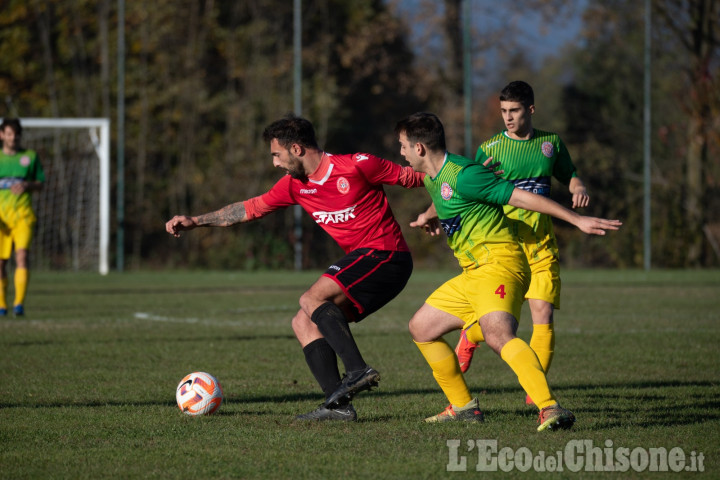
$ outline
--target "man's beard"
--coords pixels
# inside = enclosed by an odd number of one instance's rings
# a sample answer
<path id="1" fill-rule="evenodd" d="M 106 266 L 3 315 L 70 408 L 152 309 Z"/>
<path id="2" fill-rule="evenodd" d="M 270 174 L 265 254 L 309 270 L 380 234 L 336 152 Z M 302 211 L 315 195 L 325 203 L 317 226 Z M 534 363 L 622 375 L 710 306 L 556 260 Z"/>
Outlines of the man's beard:
<path id="1" fill-rule="evenodd" d="M 307 176 L 302 165 L 299 158 L 294 156 L 290 153 L 290 158 L 296 162 L 292 165 L 293 169 L 286 169 L 287 173 L 293 178 L 302 181 L 307 181 Z"/>

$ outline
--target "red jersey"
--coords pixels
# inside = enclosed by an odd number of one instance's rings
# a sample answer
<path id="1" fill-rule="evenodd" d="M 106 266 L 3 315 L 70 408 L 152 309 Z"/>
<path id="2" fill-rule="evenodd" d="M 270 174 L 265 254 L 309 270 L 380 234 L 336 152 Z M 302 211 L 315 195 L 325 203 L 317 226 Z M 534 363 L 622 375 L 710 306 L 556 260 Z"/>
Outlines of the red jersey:
<path id="1" fill-rule="evenodd" d="M 325 153 L 316 171 L 305 181 L 297 180 L 286 174 L 266 193 L 243 202 L 248 220 L 258 218 L 278 209 L 298 204 L 335 240 L 346 253 L 359 248 L 372 248 L 380 250 L 409 251 L 399 225 L 393 215 L 382 185 L 400 185 L 407 188 L 423 187 L 424 174 L 372 155 L 363 153 L 336 155 Z"/>

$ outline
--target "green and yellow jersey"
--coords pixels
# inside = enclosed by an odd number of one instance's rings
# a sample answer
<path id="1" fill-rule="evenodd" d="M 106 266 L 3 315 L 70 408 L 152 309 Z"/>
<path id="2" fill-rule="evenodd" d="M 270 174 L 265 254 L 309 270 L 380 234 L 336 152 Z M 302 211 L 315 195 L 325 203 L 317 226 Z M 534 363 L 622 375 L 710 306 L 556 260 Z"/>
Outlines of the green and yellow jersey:
<path id="1" fill-rule="evenodd" d="M 513 183 L 516 187 L 549 198 L 552 176 L 567 186 L 576 175 L 576 171 L 566 147 L 557 134 L 540 130 L 534 128 L 532 137 L 527 140 L 516 140 L 508 137 L 506 131 L 497 134 L 479 146 L 476 156 L 476 162 L 483 162 L 488 156 L 501 163 L 499 168 L 504 170 L 504 178 Z M 511 220 L 511 227 L 521 242 L 557 249 L 551 218 L 547 215 L 506 205 L 504 209 L 505 213 Z"/>
<path id="2" fill-rule="evenodd" d="M 0 150 L 0 218 L 11 228 L 16 221 L 21 219 L 27 222 L 35 222 L 35 216 L 32 210 L 31 196 L 30 192 L 25 192 L 20 195 L 13 194 L 10 189 L 14 184 L 23 181 L 36 181 L 45 182 L 44 172 L 35 151 L 31 150 L 22 150 L 13 155 L 8 155 Z"/>
<path id="3" fill-rule="evenodd" d="M 497 176 L 486 167 L 467 158 L 448 153 L 441 169 L 435 178 L 425 175 L 424 183 L 432 199 L 442 226 L 448 238 L 448 243 L 463 269 L 473 269 L 488 263 L 502 263 L 510 260 L 514 265 L 518 258 L 522 259 L 523 255 L 503 213 L 502 206 L 508 203 L 514 188 L 513 184 Z"/>

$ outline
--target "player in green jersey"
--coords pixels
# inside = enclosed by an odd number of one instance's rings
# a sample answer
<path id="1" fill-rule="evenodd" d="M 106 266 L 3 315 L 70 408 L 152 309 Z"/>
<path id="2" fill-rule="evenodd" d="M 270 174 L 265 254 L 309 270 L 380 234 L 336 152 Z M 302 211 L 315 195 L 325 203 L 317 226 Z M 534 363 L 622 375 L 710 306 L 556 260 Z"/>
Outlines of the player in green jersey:
<path id="1" fill-rule="evenodd" d="M 426 422 L 465 421 L 483 421 L 477 398 L 472 399 L 453 349 L 442 337 L 449 331 L 469 328 L 506 362 L 515 372 L 522 387 L 534 400 L 540 411 L 538 430 L 572 427 L 575 420 L 574 414 L 560 406 L 550 390 L 543 370 L 533 350 L 516 335 L 517 321 L 530 278 L 527 260 L 512 231 L 502 208 L 504 204 L 548 214 L 569 222 L 588 234 L 604 235 L 606 230 L 618 230 L 620 221 L 581 216 L 549 199 L 517 188 L 511 183 L 497 176 L 484 165 L 446 151 L 444 129 L 439 119 L 431 113 L 416 113 L 398 122 L 395 130 L 401 146 L 401 154 L 415 170 L 427 174 L 424 181 L 448 241 L 462 268 L 462 273 L 444 284 L 432 293 L 410 321 L 409 329 L 413 339 L 433 371 L 433 376 L 451 403 L 442 413 L 427 418 Z M 420 219 L 413 226 L 425 226 Z"/>
<path id="2" fill-rule="evenodd" d="M 557 134 L 533 128 L 532 119 L 535 109 L 533 88 L 524 81 L 513 81 L 503 88 L 500 94 L 500 109 L 506 129 L 481 144 L 476 155 L 476 161 L 489 156 L 503 169 L 503 178 L 509 180 L 518 188 L 548 197 L 550 193 L 552 176 L 568 187 L 572 197 L 572 208 L 588 206 L 589 198 L 585 186 L 578 176 L 565 145 Z M 529 344 L 536 354 L 544 371 L 548 372 L 553 357 L 555 340 L 553 324 L 553 311 L 560 308 L 560 289 L 558 246 L 550 216 L 505 204 L 504 210 L 528 260 L 531 272 L 530 286 L 525 296 L 528 301 L 533 323 L 533 333 Z M 478 339 L 468 337 L 468 332 L 462 331 L 455 350 L 463 373 L 469 368 Z M 527 395 L 526 404 L 533 404 L 532 399 Z"/>
<path id="3" fill-rule="evenodd" d="M 23 149 L 20 145 L 22 129 L 19 119 L 3 119 L 0 129 L 0 138 L 2 142 L 2 150 L 0 154 L 0 316 L 7 316 L 8 306 L 6 300 L 8 284 L 7 264 L 14 247 L 15 253 L 15 271 L 14 276 L 15 296 L 13 304 L 13 311 L 16 316 L 24 315 L 24 304 L 29 278 L 28 268 L 29 264 L 29 248 L 36 219 L 31 202 L 31 192 L 40 190 L 45 179 L 44 172 L 35 151 Z"/>

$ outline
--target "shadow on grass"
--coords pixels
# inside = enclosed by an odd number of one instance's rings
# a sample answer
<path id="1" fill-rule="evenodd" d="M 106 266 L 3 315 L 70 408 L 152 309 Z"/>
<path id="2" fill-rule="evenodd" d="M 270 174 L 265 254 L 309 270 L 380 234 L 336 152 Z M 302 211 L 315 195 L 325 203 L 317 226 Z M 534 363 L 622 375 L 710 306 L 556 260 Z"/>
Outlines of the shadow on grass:
<path id="1" fill-rule="evenodd" d="M 580 421 L 578 426 L 583 426 L 583 417 L 594 421 L 585 423 L 591 431 L 630 426 L 645 428 L 657 426 L 673 426 L 690 425 L 720 419 L 720 400 L 715 399 L 714 392 L 690 391 L 684 393 L 682 389 L 703 389 L 716 388 L 717 384 L 707 381 L 649 381 L 611 384 L 600 384 L 562 385 L 553 389 L 562 396 L 572 393 L 578 403 L 591 405 L 574 410 Z M 309 402 L 322 403 L 322 395 L 318 392 L 301 392 L 281 395 L 249 395 L 226 397 L 225 404 L 247 406 L 243 411 L 218 411 L 215 416 L 278 416 L 278 411 L 272 408 L 254 409 L 255 404 L 305 403 Z M 88 402 L 0 403 L 0 409 L 17 408 L 90 408 L 156 406 L 177 407 L 173 400 L 137 402 L 99 401 Z M 408 397 L 439 394 L 439 388 L 416 388 L 410 389 L 381 390 L 360 394 L 366 401 L 375 397 Z M 528 406 L 492 408 L 485 412 L 495 415 L 533 417 L 537 415 L 537 409 Z M 495 389 L 486 389 L 482 395 L 521 393 L 519 387 L 508 386 Z M 361 420 L 374 423 L 396 419 L 393 414 Z M 667 394 L 663 395 L 644 391 L 658 389 L 665 390 Z M 643 403 L 639 409 L 638 402 Z"/>

